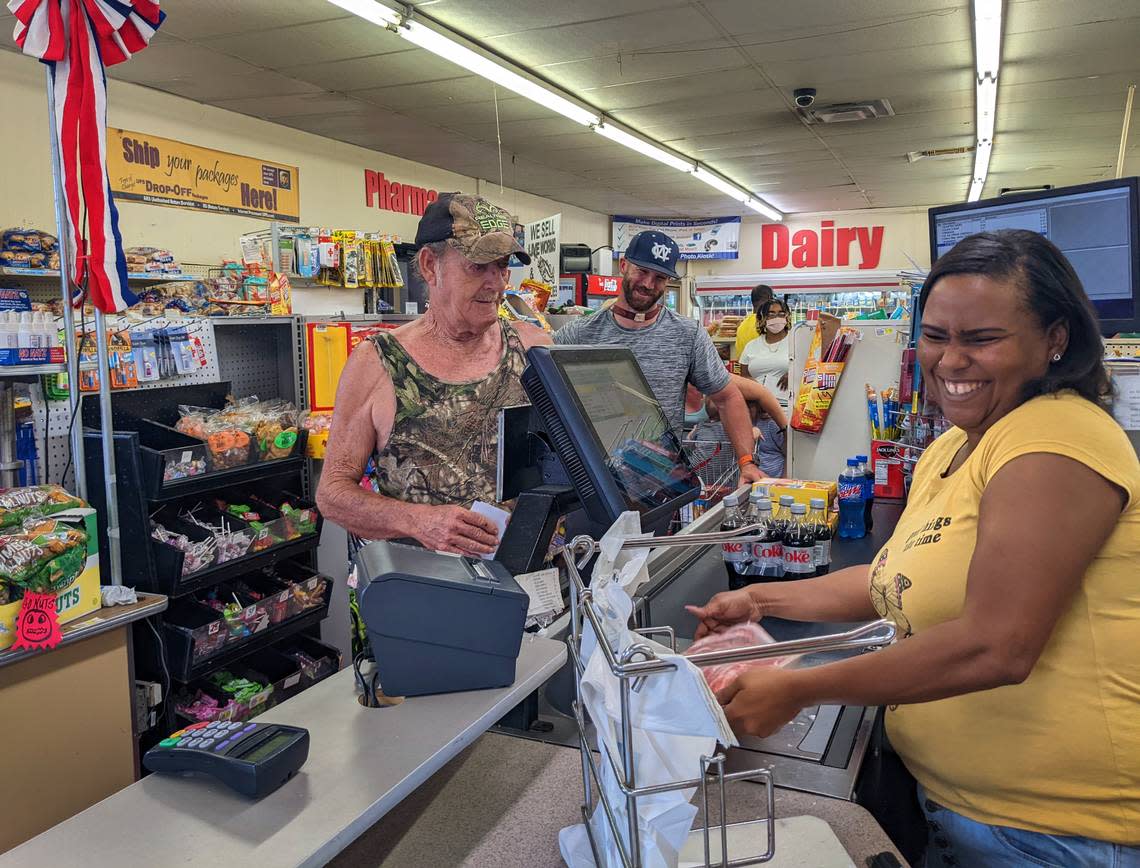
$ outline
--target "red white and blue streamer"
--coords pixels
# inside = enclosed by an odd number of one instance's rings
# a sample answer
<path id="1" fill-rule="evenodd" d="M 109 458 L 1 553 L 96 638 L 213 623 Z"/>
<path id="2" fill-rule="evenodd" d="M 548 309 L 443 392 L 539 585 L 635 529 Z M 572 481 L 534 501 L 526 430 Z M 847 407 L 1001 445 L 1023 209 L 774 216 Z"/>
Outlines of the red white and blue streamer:
<path id="1" fill-rule="evenodd" d="M 13 37 L 23 52 L 49 65 L 55 100 L 56 125 L 66 206 L 66 237 L 73 265 L 72 280 L 80 286 L 86 277 L 91 300 L 100 310 L 110 313 L 124 309 L 138 300 L 128 287 L 126 262 L 118 226 L 118 213 L 112 197 L 106 167 L 106 67 L 126 61 L 149 43 L 165 16 L 154 0 L 8 0 L 8 7 L 18 20 Z"/>

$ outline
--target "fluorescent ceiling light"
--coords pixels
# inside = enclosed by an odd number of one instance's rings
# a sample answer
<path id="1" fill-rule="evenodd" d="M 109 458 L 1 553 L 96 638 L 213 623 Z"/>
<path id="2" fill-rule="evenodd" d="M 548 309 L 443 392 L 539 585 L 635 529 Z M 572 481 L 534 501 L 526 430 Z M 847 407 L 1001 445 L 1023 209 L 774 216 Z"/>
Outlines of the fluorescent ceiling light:
<path id="1" fill-rule="evenodd" d="M 996 78 L 1000 63 L 1000 55 L 1002 8 L 1002 0 L 974 0 L 973 8 L 974 16 L 975 50 L 976 69 L 980 79 L 988 73 Z"/>
<path id="2" fill-rule="evenodd" d="M 976 141 L 974 169 L 967 197 L 968 202 L 979 201 L 986 182 L 995 133 L 996 115 L 996 103 L 1002 27 L 1002 0 L 973 0 L 972 9 L 974 20 L 976 83 Z"/>
<path id="3" fill-rule="evenodd" d="M 635 136 L 606 122 L 593 127 L 596 132 L 611 140 L 652 159 L 685 173 L 693 172 L 694 163 L 683 159 L 651 143 Z"/>
<path id="4" fill-rule="evenodd" d="M 996 108 L 997 82 L 991 79 L 987 78 L 978 84 L 976 95 L 977 108 L 976 127 L 976 139 L 981 142 L 992 142 L 994 135 Z"/>
<path id="5" fill-rule="evenodd" d="M 507 65 L 477 51 L 446 34 L 446 28 L 435 29 L 424 24 L 374 0 L 327 0 L 332 4 L 377 25 L 391 30 L 408 41 L 460 67 L 580 124 L 591 127 L 607 138 L 684 173 L 690 173 L 731 198 L 774 220 L 781 220 L 783 215 L 756 197 L 708 170 L 669 151 L 657 144 L 605 122 L 598 113 L 571 100 L 557 91 L 519 73 Z"/>
<path id="6" fill-rule="evenodd" d="M 738 187 L 701 166 L 697 166 L 693 173 L 695 177 L 712 187 L 741 203 L 747 202 L 750 198 L 748 194 Z"/>
<path id="7" fill-rule="evenodd" d="M 751 209 L 765 216 L 774 221 L 782 221 L 784 215 L 760 200 L 749 198 L 744 204 Z"/>
<path id="8" fill-rule="evenodd" d="M 974 202 L 980 199 L 986 180 L 992 148 L 992 144 L 988 142 L 979 142 L 975 152 L 974 172 L 969 191 L 967 201 Z"/>
<path id="9" fill-rule="evenodd" d="M 397 23 L 400 17 L 399 13 L 372 0 L 329 0 L 330 3 L 373 23 L 383 27 Z"/>
<path id="10" fill-rule="evenodd" d="M 397 28 L 399 35 L 411 42 L 471 72 L 495 83 L 582 125 L 589 126 L 601 122 L 598 115 L 574 103 L 551 90 L 476 52 L 454 40 L 413 20 Z"/>

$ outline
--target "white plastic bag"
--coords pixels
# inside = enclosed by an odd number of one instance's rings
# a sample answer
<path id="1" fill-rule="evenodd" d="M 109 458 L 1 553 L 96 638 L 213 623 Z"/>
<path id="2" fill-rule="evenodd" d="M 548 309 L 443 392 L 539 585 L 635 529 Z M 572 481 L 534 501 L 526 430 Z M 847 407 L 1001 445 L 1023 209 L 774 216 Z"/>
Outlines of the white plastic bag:
<path id="1" fill-rule="evenodd" d="M 720 708 L 697 667 L 678 654 L 633 632 L 628 626 L 633 604 L 627 589 L 636 589 L 643 580 L 648 548 L 619 553 L 621 539 L 641 534 L 638 514 L 626 512 L 602 540 L 602 550 L 591 587 L 604 634 L 618 657 L 633 644 L 647 644 L 659 659 L 676 663 L 674 671 L 648 676 L 637 690 L 630 693 L 635 785 L 641 787 L 700 777 L 700 757 L 713 755 L 718 742 L 731 747 L 737 743 Z M 587 667 L 582 679 L 582 700 L 597 729 L 602 788 L 614 812 L 624 847 L 629 849 L 626 801 L 606 756 L 607 751 L 620 769 L 622 757 L 621 690 L 588 624 L 584 628 L 582 651 Z M 690 801 L 696 790 L 688 789 L 638 798 L 638 823 L 642 864 L 648 868 L 675 868 L 698 809 Z M 592 868 L 595 864 L 584 825 L 562 829 L 559 842 L 564 860 L 572 868 Z M 613 834 L 600 803 L 590 825 L 606 866 L 622 864 Z"/>

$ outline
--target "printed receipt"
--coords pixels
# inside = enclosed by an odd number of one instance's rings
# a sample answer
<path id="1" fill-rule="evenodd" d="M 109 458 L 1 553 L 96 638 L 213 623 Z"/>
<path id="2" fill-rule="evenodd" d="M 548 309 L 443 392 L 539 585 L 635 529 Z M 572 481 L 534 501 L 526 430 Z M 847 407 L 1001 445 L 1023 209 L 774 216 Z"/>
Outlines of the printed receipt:
<path id="1" fill-rule="evenodd" d="M 533 618 L 546 614 L 560 614 L 565 608 L 559 581 L 559 574 L 556 567 L 515 576 L 516 581 L 528 594 L 530 601 L 527 613 L 527 618 Z"/>
<path id="2" fill-rule="evenodd" d="M 500 542 L 504 534 L 510 517 L 510 512 L 481 501 L 474 501 L 470 510 L 490 520 L 496 525 Z M 495 552 L 481 555 L 483 559 L 491 559 L 495 558 Z"/>

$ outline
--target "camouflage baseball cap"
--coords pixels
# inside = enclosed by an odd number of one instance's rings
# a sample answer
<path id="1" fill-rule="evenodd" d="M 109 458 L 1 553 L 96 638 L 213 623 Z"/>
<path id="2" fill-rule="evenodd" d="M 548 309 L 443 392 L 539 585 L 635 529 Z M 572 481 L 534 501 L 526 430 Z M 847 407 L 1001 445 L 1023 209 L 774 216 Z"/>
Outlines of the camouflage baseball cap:
<path id="1" fill-rule="evenodd" d="M 529 265 L 531 258 L 513 235 L 513 223 L 509 213 L 481 197 L 458 193 L 445 193 L 427 207 L 419 223 L 415 240 L 417 246 L 446 240 L 450 246 L 475 263 L 485 264 L 513 254 L 524 264 Z"/>

